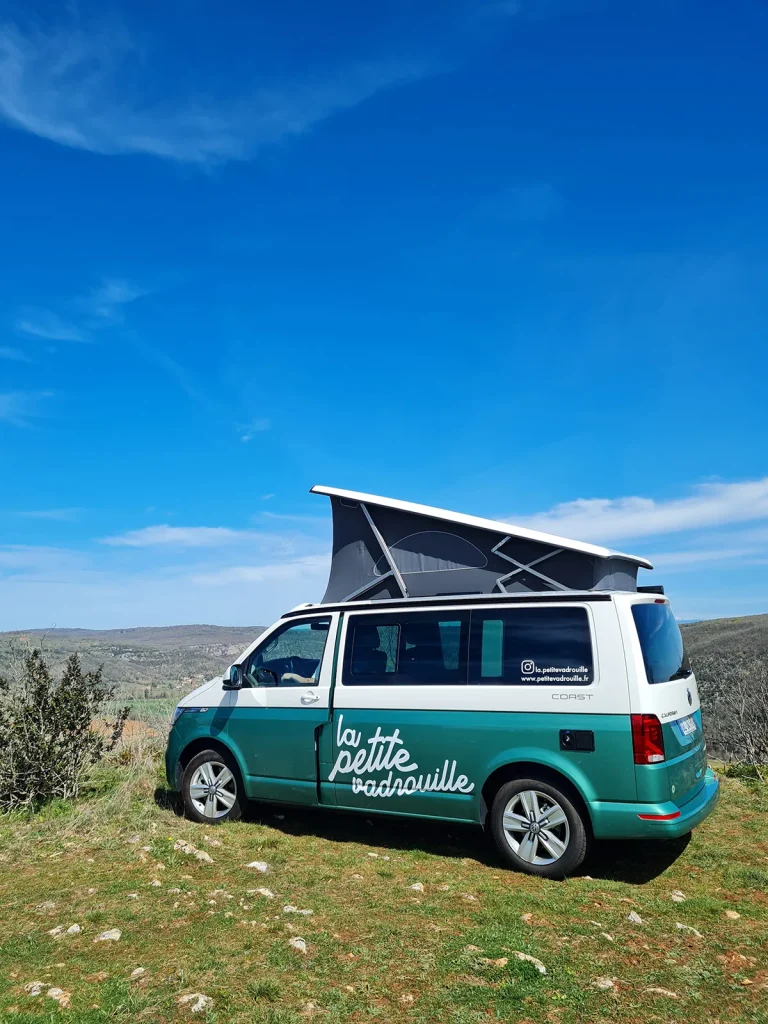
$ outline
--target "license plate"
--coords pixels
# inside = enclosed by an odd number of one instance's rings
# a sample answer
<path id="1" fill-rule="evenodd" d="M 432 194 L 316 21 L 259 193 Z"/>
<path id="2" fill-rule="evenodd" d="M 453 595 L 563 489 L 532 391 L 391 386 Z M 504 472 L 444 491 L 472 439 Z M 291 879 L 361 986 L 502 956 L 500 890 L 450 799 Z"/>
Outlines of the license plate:
<path id="1" fill-rule="evenodd" d="M 679 725 L 682 733 L 686 736 L 692 735 L 696 730 L 696 720 L 690 716 L 680 720 Z"/>

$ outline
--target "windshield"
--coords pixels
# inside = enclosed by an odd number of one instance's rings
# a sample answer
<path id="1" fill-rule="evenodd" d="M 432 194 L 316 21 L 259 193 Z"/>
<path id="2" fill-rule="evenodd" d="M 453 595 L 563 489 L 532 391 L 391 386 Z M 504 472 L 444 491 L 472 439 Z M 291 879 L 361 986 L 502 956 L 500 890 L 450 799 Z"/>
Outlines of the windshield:
<path id="1" fill-rule="evenodd" d="M 684 648 L 680 630 L 668 603 L 663 603 L 640 603 L 632 605 L 632 611 L 643 655 L 648 682 L 654 684 L 687 677 L 692 673 Z"/>

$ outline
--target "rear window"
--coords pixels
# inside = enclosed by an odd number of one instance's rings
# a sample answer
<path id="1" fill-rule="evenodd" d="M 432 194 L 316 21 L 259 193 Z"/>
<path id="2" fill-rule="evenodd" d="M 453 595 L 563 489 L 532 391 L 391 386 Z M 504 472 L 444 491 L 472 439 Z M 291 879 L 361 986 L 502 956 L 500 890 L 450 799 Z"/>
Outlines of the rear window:
<path id="1" fill-rule="evenodd" d="M 686 655 L 680 630 L 669 605 L 665 603 L 641 603 L 632 605 L 632 611 L 642 651 L 648 682 L 654 684 L 684 678 L 691 674 L 691 669 Z"/>

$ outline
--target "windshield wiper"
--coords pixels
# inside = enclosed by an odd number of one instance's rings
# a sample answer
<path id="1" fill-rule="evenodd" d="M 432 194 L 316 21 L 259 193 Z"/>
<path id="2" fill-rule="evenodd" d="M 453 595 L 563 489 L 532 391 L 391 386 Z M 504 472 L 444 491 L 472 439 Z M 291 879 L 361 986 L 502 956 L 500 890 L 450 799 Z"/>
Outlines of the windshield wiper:
<path id="1" fill-rule="evenodd" d="M 693 669 L 689 667 L 687 668 L 681 668 L 675 673 L 669 677 L 669 681 L 671 681 L 688 678 L 693 674 Z"/>

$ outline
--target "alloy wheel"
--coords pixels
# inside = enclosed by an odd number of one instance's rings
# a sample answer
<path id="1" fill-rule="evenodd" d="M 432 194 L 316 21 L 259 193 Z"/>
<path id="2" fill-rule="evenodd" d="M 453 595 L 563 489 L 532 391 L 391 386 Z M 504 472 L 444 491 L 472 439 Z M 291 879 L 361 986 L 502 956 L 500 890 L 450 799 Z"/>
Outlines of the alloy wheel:
<path id="1" fill-rule="evenodd" d="M 205 761 L 195 771 L 190 782 L 189 792 L 191 801 L 199 813 L 209 818 L 219 818 L 224 816 L 231 810 L 237 798 L 236 780 L 232 772 L 222 761 Z"/>
<path id="2" fill-rule="evenodd" d="M 514 795 L 507 804 L 503 814 L 503 826 L 505 838 L 514 852 L 521 860 L 534 865 L 550 865 L 560 859 L 566 851 L 570 838 L 570 829 L 565 810 L 550 796 L 538 790 L 525 790 Z"/>

